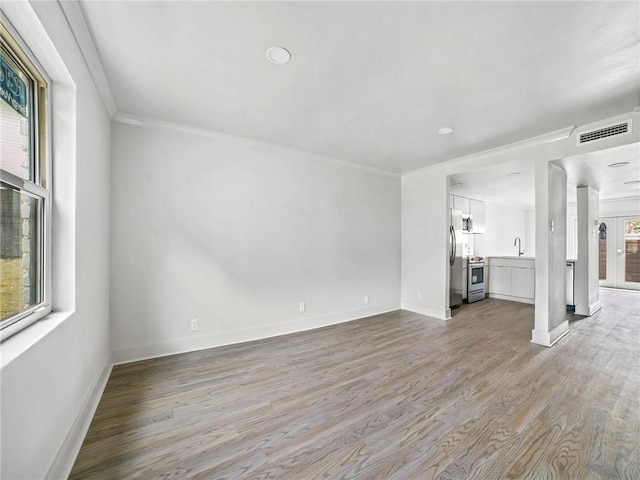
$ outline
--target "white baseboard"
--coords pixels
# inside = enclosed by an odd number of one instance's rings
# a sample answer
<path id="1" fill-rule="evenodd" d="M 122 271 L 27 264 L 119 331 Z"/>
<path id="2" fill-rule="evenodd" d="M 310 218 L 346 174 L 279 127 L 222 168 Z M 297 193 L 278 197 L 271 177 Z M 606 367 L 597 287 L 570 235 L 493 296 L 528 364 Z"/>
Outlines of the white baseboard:
<path id="1" fill-rule="evenodd" d="M 86 397 L 53 462 L 51 465 L 45 478 L 53 480 L 62 479 L 67 479 L 70 473 L 88 430 L 103 393 L 112 370 L 112 365 L 106 361 L 93 383 Z"/>
<path id="2" fill-rule="evenodd" d="M 446 309 L 419 304 L 411 302 L 401 301 L 401 308 L 408 311 L 431 317 L 442 320 L 451 320 L 451 310 L 447 308 Z"/>
<path id="3" fill-rule="evenodd" d="M 489 293 L 488 295 L 491 299 L 492 298 L 511 301 L 530 304 L 535 304 L 535 299 L 523 297 L 519 297 L 507 295 L 493 293 Z"/>
<path id="4" fill-rule="evenodd" d="M 564 321 L 556 327 L 550 332 L 546 332 L 538 330 L 532 329 L 532 338 L 531 342 L 534 343 L 549 347 L 553 346 L 556 343 L 565 335 L 569 332 L 568 321 Z"/>
<path id="5" fill-rule="evenodd" d="M 593 303 L 586 306 L 586 308 L 583 308 L 583 305 L 576 305 L 574 313 L 578 315 L 591 316 L 601 309 L 602 307 L 600 300 Z"/>
<path id="6" fill-rule="evenodd" d="M 331 325 L 355 320 L 400 309 L 400 305 L 396 303 L 386 303 L 347 311 L 267 325 L 224 332 L 208 335 L 188 337 L 118 349 L 114 349 L 112 353 L 114 365 L 175 354 L 258 340 L 298 332 L 320 328 Z"/>
<path id="7" fill-rule="evenodd" d="M 591 316 L 593 315 L 601 309 L 602 307 L 600 300 L 598 300 L 592 304 L 589 305 L 589 316 Z"/>

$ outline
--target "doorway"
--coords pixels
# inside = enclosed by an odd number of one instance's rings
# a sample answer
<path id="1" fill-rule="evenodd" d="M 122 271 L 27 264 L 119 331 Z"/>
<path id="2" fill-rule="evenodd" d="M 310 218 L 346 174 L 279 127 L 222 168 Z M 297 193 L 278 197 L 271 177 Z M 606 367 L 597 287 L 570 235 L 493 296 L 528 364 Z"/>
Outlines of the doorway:
<path id="1" fill-rule="evenodd" d="M 640 290 L 640 216 L 630 217 L 610 217 L 601 219 L 599 229 L 599 276 L 600 286 L 625 289 Z"/>

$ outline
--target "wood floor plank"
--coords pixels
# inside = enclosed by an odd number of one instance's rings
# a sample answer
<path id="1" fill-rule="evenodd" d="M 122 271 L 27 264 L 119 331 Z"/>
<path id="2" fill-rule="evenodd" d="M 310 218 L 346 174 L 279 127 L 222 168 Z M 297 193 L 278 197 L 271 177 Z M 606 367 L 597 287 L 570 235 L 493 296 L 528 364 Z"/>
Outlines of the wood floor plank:
<path id="1" fill-rule="evenodd" d="M 302 479 L 325 478 L 354 479 L 557 479 L 640 479 L 640 293 L 601 290 L 603 309 L 592 317 L 572 319 L 569 334 L 551 349 L 530 343 L 534 306 L 492 299 L 456 308 L 454 318 L 446 323 L 403 310 L 297 334 L 115 366 L 71 474 L 70 479 Z"/>

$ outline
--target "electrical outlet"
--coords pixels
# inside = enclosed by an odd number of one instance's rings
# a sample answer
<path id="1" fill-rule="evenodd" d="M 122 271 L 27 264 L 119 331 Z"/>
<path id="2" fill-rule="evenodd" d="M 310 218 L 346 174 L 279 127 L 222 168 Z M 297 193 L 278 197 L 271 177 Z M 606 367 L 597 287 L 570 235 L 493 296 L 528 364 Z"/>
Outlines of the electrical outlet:
<path id="1" fill-rule="evenodd" d="M 306 311 L 306 307 L 305 302 L 300 302 L 299 305 L 299 309 L 300 313 L 304 313 Z"/>
<path id="2" fill-rule="evenodd" d="M 364 297 L 364 303 L 365 305 L 369 303 L 369 296 L 367 295 L 365 296 Z"/>
<path id="3" fill-rule="evenodd" d="M 197 331 L 199 328 L 199 323 L 197 318 L 191 320 L 191 331 Z"/>

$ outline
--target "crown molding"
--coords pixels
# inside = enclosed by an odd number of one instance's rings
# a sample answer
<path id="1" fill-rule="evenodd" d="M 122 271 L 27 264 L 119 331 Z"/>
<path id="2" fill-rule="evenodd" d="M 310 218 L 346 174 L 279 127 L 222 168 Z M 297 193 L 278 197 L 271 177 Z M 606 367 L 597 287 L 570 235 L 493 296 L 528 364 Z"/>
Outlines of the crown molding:
<path id="1" fill-rule="evenodd" d="M 119 112 L 116 112 L 112 117 L 112 121 L 124 124 L 137 126 L 146 128 L 170 130 L 213 139 L 215 140 L 253 147 L 257 146 L 273 150 L 282 150 L 298 152 L 302 156 L 310 160 L 319 160 L 338 164 L 397 178 L 401 177 L 400 173 L 390 171 L 370 166 L 348 161 L 311 152 L 284 145 L 251 138 L 204 128 L 162 120 Z"/>
<path id="2" fill-rule="evenodd" d="M 550 143 L 569 138 L 577 127 L 571 126 L 565 128 L 520 141 L 505 145 L 486 150 L 476 153 L 427 166 L 404 173 L 403 175 L 409 175 L 425 171 L 454 167 L 460 165 L 464 165 L 493 157 L 499 155 L 516 152 L 522 149 Z"/>
<path id="3" fill-rule="evenodd" d="M 89 27 L 81 5 L 78 0 L 57 0 L 60 6 L 82 55 L 84 61 L 87 67 L 105 107 L 111 118 L 115 115 L 117 111 L 116 105 L 104 70 Z"/>

